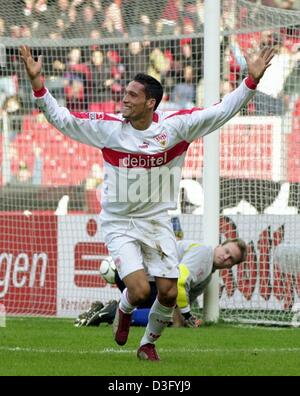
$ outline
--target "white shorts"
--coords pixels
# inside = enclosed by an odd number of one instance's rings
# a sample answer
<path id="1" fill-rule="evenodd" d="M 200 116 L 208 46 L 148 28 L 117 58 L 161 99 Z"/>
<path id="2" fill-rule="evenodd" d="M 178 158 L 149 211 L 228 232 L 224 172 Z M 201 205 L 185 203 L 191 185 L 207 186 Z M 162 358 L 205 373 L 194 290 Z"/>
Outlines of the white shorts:
<path id="1" fill-rule="evenodd" d="M 179 274 L 178 266 L 179 262 L 176 241 L 171 222 L 169 218 L 163 218 L 152 220 L 138 219 L 116 218 L 102 218 L 102 233 L 110 254 L 115 262 L 120 278 L 122 279 L 129 274 L 138 270 L 144 269 L 150 279 L 154 277 L 174 278 L 178 278 Z"/>

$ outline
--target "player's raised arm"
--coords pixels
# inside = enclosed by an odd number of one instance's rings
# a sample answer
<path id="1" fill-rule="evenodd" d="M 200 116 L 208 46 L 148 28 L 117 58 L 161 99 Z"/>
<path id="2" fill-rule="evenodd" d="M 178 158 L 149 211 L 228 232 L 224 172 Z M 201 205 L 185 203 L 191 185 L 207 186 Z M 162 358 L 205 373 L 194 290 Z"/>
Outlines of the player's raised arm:
<path id="1" fill-rule="evenodd" d="M 266 69 L 270 66 L 275 51 L 271 48 L 264 48 L 257 54 L 253 54 L 246 58 L 248 67 L 248 76 L 236 89 L 225 96 L 220 103 L 201 110 L 202 109 L 192 109 L 185 117 L 182 121 L 181 130 L 184 131 L 183 136 L 184 139 L 190 142 L 201 136 L 204 136 L 210 133 L 224 125 L 228 121 L 244 106 L 250 101 L 255 94 L 257 85 L 264 74 Z"/>
<path id="2" fill-rule="evenodd" d="M 83 113 L 71 113 L 66 107 L 60 106 L 44 85 L 44 82 L 41 76 L 42 66 L 42 56 L 38 57 L 37 61 L 33 59 L 30 48 L 26 45 L 20 46 L 20 54 L 25 66 L 29 80 L 30 80 L 38 108 L 43 112 L 47 120 L 51 124 L 65 135 L 70 137 L 75 140 L 95 147 L 102 148 L 112 132 L 116 130 L 121 122 L 119 118 L 115 117 L 106 117 L 100 114 L 98 122 L 97 114 L 92 114 L 87 112 Z"/>
<path id="3" fill-rule="evenodd" d="M 22 45 L 20 48 L 20 52 L 21 58 L 23 61 L 25 65 L 26 70 L 33 89 L 35 91 L 39 90 L 43 88 L 43 82 L 41 78 L 42 62 L 42 56 L 39 56 L 37 61 L 34 60 L 31 54 L 31 52 L 30 48 L 26 45 Z"/>

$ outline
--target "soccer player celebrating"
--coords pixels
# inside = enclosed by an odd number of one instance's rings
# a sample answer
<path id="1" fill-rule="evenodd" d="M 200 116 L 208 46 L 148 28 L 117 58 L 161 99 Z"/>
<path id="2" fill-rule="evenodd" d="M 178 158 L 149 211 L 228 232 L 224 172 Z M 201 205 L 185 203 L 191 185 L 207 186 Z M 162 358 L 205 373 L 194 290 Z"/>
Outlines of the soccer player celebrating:
<path id="1" fill-rule="evenodd" d="M 137 354 L 140 359 L 158 361 L 159 357 L 155 348 L 155 343 L 171 320 L 177 296 L 178 260 L 176 243 L 170 220 L 167 213 L 176 207 L 181 171 L 189 144 L 200 136 L 204 136 L 219 128 L 235 115 L 255 94 L 255 89 L 273 57 L 273 49 L 263 48 L 258 56 L 247 58 L 248 71 L 249 75 L 236 90 L 225 96 L 222 102 L 206 109 L 195 108 L 188 110 L 173 112 L 161 112 L 156 110 L 163 96 L 163 89 L 160 83 L 149 75 L 137 74 L 125 89 L 121 115 L 114 115 L 99 113 L 72 113 L 66 108 L 59 106 L 45 86 L 41 77 L 42 57 L 35 61 L 28 46 L 22 45 L 20 50 L 34 93 L 38 107 L 43 111 L 48 121 L 64 134 L 78 141 L 101 149 L 104 161 L 104 179 L 102 191 L 102 207 L 101 218 L 103 235 L 109 251 L 126 286 L 122 294 L 118 311 L 113 325 L 115 340 L 119 345 L 124 345 L 127 341 L 133 310 L 148 298 L 150 292 L 149 277 L 154 277 L 158 294 L 149 314 L 149 320 Z"/>

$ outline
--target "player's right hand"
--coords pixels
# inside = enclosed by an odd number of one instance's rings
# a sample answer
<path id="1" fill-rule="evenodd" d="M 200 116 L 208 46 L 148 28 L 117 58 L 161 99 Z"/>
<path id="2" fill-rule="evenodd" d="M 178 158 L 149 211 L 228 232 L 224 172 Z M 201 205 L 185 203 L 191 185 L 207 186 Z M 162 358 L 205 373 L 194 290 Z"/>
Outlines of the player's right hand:
<path id="1" fill-rule="evenodd" d="M 30 48 L 26 45 L 22 45 L 20 48 L 20 52 L 21 58 L 23 61 L 25 65 L 27 73 L 31 81 L 35 80 L 40 74 L 41 73 L 42 65 L 42 56 L 39 56 L 37 61 L 35 61 L 32 57 Z"/>
<path id="2" fill-rule="evenodd" d="M 189 318 L 184 320 L 184 323 L 185 327 L 194 328 L 200 327 L 202 323 L 202 321 L 196 317 L 192 315 Z"/>

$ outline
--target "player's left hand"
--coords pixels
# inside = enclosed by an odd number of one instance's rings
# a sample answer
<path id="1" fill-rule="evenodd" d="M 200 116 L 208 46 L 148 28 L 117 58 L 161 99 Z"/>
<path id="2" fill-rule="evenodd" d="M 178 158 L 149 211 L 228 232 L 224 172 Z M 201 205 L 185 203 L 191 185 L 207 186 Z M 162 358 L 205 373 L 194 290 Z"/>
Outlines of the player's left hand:
<path id="1" fill-rule="evenodd" d="M 249 56 L 245 55 L 245 56 L 247 63 L 249 76 L 251 77 L 257 85 L 264 74 L 266 69 L 271 65 L 271 61 L 274 56 L 274 48 L 265 47 L 257 54 L 256 54 Z"/>

